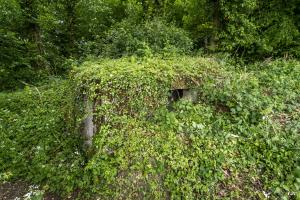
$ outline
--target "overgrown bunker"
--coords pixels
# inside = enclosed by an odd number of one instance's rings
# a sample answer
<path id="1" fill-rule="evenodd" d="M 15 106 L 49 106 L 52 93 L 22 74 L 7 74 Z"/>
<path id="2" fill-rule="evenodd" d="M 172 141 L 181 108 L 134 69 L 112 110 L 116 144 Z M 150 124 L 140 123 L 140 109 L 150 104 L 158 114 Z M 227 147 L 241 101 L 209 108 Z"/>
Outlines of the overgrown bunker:
<path id="1" fill-rule="evenodd" d="M 212 66 L 217 64 L 209 59 L 187 59 L 175 60 L 151 59 L 143 61 L 133 61 L 127 58 L 112 61 L 86 62 L 75 74 L 81 91 L 84 91 L 84 107 L 85 116 L 83 120 L 83 124 L 82 133 L 85 138 L 85 143 L 88 147 L 92 145 L 93 136 L 99 132 L 103 126 L 119 126 L 122 122 L 122 118 L 133 118 L 140 119 L 145 118 L 153 113 L 160 107 L 165 106 L 169 107 L 175 102 L 179 100 L 189 101 L 195 103 L 198 97 L 200 84 L 204 74 L 206 74 Z"/>

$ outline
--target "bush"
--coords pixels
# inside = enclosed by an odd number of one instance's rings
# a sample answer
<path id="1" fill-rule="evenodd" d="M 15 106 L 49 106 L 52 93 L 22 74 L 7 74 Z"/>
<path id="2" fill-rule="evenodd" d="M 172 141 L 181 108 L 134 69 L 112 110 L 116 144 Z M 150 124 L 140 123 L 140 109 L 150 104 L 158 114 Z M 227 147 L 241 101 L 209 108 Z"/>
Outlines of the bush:
<path id="1" fill-rule="evenodd" d="M 110 57 L 119 57 L 127 55 L 131 55 L 146 56 L 150 54 L 165 53 L 187 53 L 191 50 L 192 46 L 192 42 L 185 31 L 174 26 L 166 23 L 160 20 L 156 19 L 156 20 L 146 22 L 141 24 L 137 24 L 128 20 L 117 24 L 107 32 L 106 37 L 104 41 L 103 54 Z"/>
<path id="2" fill-rule="evenodd" d="M 42 73 L 39 69 L 35 69 L 32 65 L 34 59 L 30 58 L 31 54 L 30 55 L 31 49 L 29 43 L 21 39 L 15 34 L 11 32 L 0 29 L 0 46 L 1 50 L 0 59 L 1 60 L 0 67 L 0 91 L 7 90 L 16 89 L 25 84 L 21 82 L 31 83 L 39 79 Z"/>
<path id="3" fill-rule="evenodd" d="M 75 177 L 79 178 L 79 170 L 83 161 L 80 149 L 81 144 L 80 135 L 76 130 L 76 119 L 74 115 L 74 97 L 73 90 L 67 81 L 56 81 L 48 86 L 33 88 L 26 87 L 24 90 L 11 93 L 0 93 L 0 133 L 1 137 L 0 148 L 0 175 L 1 181 L 20 179 L 24 179 L 34 184 L 43 185 L 44 189 L 52 191 L 71 192 L 78 186 L 78 182 Z"/>

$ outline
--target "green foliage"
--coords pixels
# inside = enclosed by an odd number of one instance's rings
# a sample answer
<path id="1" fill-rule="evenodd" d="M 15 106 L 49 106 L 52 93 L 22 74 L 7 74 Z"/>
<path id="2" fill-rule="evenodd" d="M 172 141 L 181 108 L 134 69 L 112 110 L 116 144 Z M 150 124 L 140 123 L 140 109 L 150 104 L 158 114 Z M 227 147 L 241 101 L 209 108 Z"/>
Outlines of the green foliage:
<path id="1" fill-rule="evenodd" d="M 4 27 L 10 30 L 15 30 L 19 24 L 18 20 L 20 19 L 21 15 L 20 5 L 18 4 L 16 0 L 7 1 L 5 0 L 1 0 L 0 3 L 0 19 L 1 23 L 0 25 L 2 29 Z"/>
<path id="2" fill-rule="evenodd" d="M 221 48 L 231 51 L 235 51 L 239 54 L 246 54 L 259 57 L 264 56 L 276 56 L 290 53 L 296 56 L 299 54 L 296 50 L 299 46 L 299 27 L 296 26 L 296 18 L 297 14 L 295 12 L 297 5 L 296 1 L 290 1 L 288 4 L 282 1 L 273 0 L 263 1 L 258 0 L 254 1 L 245 0 L 241 2 L 239 1 L 221 1 L 221 7 L 224 18 L 224 30 L 220 32 Z"/>
<path id="3" fill-rule="evenodd" d="M 140 56 L 142 57 L 146 56 L 150 56 L 154 54 L 172 54 L 176 53 L 178 54 L 189 53 L 192 47 L 192 42 L 185 31 L 158 19 L 152 21 L 148 21 L 144 23 L 137 23 L 131 20 L 126 20 L 119 23 L 112 27 L 106 34 L 105 38 L 101 40 L 92 49 L 88 49 L 92 56 L 94 51 L 98 49 L 98 55 L 106 57 L 111 57 L 115 58 L 123 56 L 134 55 Z"/>
<path id="4" fill-rule="evenodd" d="M 22 91 L 0 94 L 0 133 L 2 139 L 0 145 L 0 177 L 2 182 L 20 178 L 42 186 L 42 189 L 56 192 L 60 194 L 69 194 L 80 188 L 82 198 L 116 199 L 120 198 L 173 199 L 233 199 L 298 198 L 300 186 L 299 177 L 299 147 L 300 113 L 299 109 L 300 65 L 298 61 L 288 60 L 267 61 L 242 68 L 210 58 L 188 57 L 175 58 L 148 58 L 140 59 L 133 57 L 114 60 L 105 59 L 87 62 L 72 71 L 72 82 L 57 80 L 42 87 L 27 87 Z M 93 120 L 96 125 L 93 145 L 88 155 L 82 151 L 79 122 L 83 119 L 80 114 L 84 109 L 81 102 L 83 95 L 87 95 L 93 103 Z M 183 100 L 168 102 L 170 89 L 191 87 L 198 91 L 198 99 L 194 104 Z"/>
<path id="5" fill-rule="evenodd" d="M 86 62 L 79 68 L 74 71 L 74 78 L 78 85 L 77 87 L 82 88 L 84 92 L 88 94 L 95 101 L 99 101 L 99 106 L 103 106 L 100 102 L 106 102 L 104 106 L 105 110 L 99 108 L 97 115 L 101 118 L 103 116 L 110 118 L 109 116 L 136 115 L 143 116 L 148 115 L 161 105 L 165 105 L 167 101 L 169 90 L 179 84 L 184 86 L 189 85 L 197 85 L 199 80 L 203 75 L 202 71 L 206 70 L 210 71 L 209 67 L 217 64 L 212 60 L 201 58 L 191 58 L 182 56 L 180 60 L 170 59 L 148 58 L 141 60 L 132 57 L 115 60 L 105 59 L 97 61 Z"/>
<path id="6" fill-rule="evenodd" d="M 300 145 L 299 141 L 300 123 L 300 61 L 280 59 L 272 61 L 272 57 L 300 57 L 300 0 L 125 0 L 0 0 L 0 91 L 7 91 L 0 94 L 0 181 L 21 179 L 42 186 L 42 190 L 68 195 L 78 189 L 82 192 L 83 198 L 120 199 L 236 199 L 295 199 L 300 197 Z M 93 103 L 93 120 L 96 125 L 93 146 L 88 153 L 82 151 L 81 127 L 84 95 Z M 185 101 L 169 102 L 171 89 L 193 88 L 199 94 L 194 104 Z M 190 57 L 185 55 L 202 50 L 212 52 L 219 52 L 255 62 L 244 66 L 243 61 L 234 62 L 230 59 Z M 48 80 L 54 75 L 66 76 L 72 69 L 71 80 Z M 96 57 L 101 59 L 81 63 L 85 60 Z M 269 58 L 261 63 L 255 61 L 265 57 Z M 22 88 L 14 92 L 7 92 Z"/>
<path id="7" fill-rule="evenodd" d="M 292 193 L 296 194 L 299 189 L 299 185 L 294 176 L 295 171 L 299 165 L 299 113 L 299 94 L 295 91 L 298 91 L 300 86 L 299 71 L 300 67 L 299 62 L 283 60 L 279 60 L 271 62 L 260 63 L 250 67 L 249 71 L 242 71 L 238 70 L 237 73 L 223 74 L 225 76 L 212 80 L 202 88 L 202 101 L 206 102 L 214 106 L 218 112 L 224 113 L 228 118 L 227 125 L 223 125 L 227 130 L 235 134 L 238 138 L 238 146 L 240 158 L 244 159 L 241 163 L 244 167 L 249 169 L 255 166 L 254 173 L 248 175 L 259 178 L 263 191 L 269 191 L 275 197 L 287 197 Z"/>
<path id="8" fill-rule="evenodd" d="M 94 39 L 104 34 L 106 30 L 110 28 L 113 23 L 120 21 L 125 17 L 125 11 L 124 4 L 119 0 L 106 0 L 102 1 L 92 0 L 87 1 L 80 1 L 77 5 L 76 10 L 78 14 L 78 18 L 79 24 L 77 25 L 81 28 L 77 31 L 83 32 L 79 34 L 86 40 Z"/>
<path id="9" fill-rule="evenodd" d="M 17 179 L 24 179 L 35 184 L 43 184 L 45 190 L 55 191 L 70 192 L 74 190 L 78 185 L 79 171 L 83 161 L 83 157 L 80 148 L 81 144 L 79 135 L 76 131 L 76 120 L 74 104 L 74 92 L 69 82 L 57 80 L 47 86 L 37 88 L 35 87 L 31 88 L 27 87 L 23 90 L 12 93 L 0 93 L 0 133 L 1 137 L 0 148 L 0 173 L 1 181 L 5 181 Z"/>
<path id="10" fill-rule="evenodd" d="M 119 198 L 180 199 L 199 199 L 208 197 L 213 199 L 234 198 L 248 199 L 253 198 L 263 199 L 267 197 L 276 198 L 295 198 L 299 189 L 298 171 L 299 165 L 299 132 L 300 128 L 299 95 L 299 62 L 282 60 L 256 64 L 245 71 L 233 66 L 221 65 L 210 59 L 184 57 L 180 59 L 147 59 L 142 61 L 131 58 L 115 60 L 101 60 L 97 62 L 87 62 L 74 73 L 76 82 L 95 103 L 94 118 L 98 128 L 93 141 L 93 152 L 84 169 L 84 188 L 92 194 L 103 199 Z M 168 92 L 183 82 L 186 87 L 196 87 L 200 95 L 197 104 L 183 101 L 173 103 L 168 110 L 167 106 Z"/>
<path id="11" fill-rule="evenodd" d="M 1 75 L 5 76 L 1 84 L 1 90 L 9 90 L 21 87 L 20 81 L 31 83 L 39 81 L 42 75 L 66 75 L 72 67 L 64 65 L 69 59 L 83 61 L 89 57 L 105 57 L 118 58 L 122 56 L 133 55 L 150 57 L 157 54 L 191 53 L 191 50 L 204 50 L 208 52 L 215 52 L 220 51 L 252 61 L 268 57 L 299 57 L 300 53 L 300 30 L 299 0 L 292 0 L 288 2 L 277 0 L 244 0 L 240 1 L 232 0 L 228 1 L 222 0 L 89 0 L 60 0 L 56 1 L 36 0 L 0 0 L 0 19 Z M 34 77 L 31 81 L 29 77 Z"/>
<path id="12" fill-rule="evenodd" d="M 48 71 L 44 68 L 37 67 L 37 63 L 42 63 L 44 59 L 39 55 L 36 49 L 36 45 L 28 39 L 28 35 L 24 36 L 20 29 L 24 28 L 26 20 L 25 21 L 24 11 L 22 11 L 21 6 L 17 1 L 0 1 L 0 47 L 1 51 L 0 58 L 0 91 L 5 90 L 10 90 L 18 88 L 25 85 L 21 82 L 31 83 L 41 79 L 44 74 Z"/>

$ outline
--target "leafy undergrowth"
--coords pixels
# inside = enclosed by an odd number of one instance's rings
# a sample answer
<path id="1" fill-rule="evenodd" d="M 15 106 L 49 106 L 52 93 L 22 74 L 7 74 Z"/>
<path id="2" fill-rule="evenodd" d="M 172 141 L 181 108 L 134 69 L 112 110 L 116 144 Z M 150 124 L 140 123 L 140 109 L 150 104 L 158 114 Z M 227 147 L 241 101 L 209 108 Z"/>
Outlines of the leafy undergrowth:
<path id="1" fill-rule="evenodd" d="M 18 178 L 37 185 L 43 185 L 46 190 L 61 192 L 71 192 L 76 185 L 76 179 L 80 177 L 80 172 L 83 161 L 83 156 L 80 156 L 81 146 L 80 135 L 74 131 L 75 127 L 74 106 L 74 96 L 72 86 L 66 81 L 56 80 L 49 85 L 37 88 L 35 87 L 30 88 L 28 87 L 23 90 L 12 93 L 1 93 L 0 98 L 0 181 L 14 181 Z"/>
<path id="2" fill-rule="evenodd" d="M 43 190 L 50 190 L 67 195 L 78 189 L 85 199 L 253 199 L 299 199 L 300 180 L 300 63 L 296 61 L 278 60 L 256 64 L 242 68 L 219 63 L 211 59 L 182 57 L 174 60 L 151 59 L 140 61 L 134 59 L 106 60 L 86 63 L 73 73 L 76 88 L 90 97 L 94 104 L 93 116 L 97 126 L 92 148 L 87 156 L 80 150 L 81 143 L 76 132 L 80 117 L 71 117 L 75 112 L 71 105 L 75 97 L 70 93 L 71 89 L 60 84 L 52 86 L 40 91 L 34 88 L 13 94 L 0 94 L 1 113 L 0 117 L 1 143 L 1 179 L 6 180 L 17 178 L 22 178 L 43 186 Z M 185 86 L 196 89 L 199 97 L 194 103 L 182 100 L 167 105 L 169 91 L 183 81 Z"/>

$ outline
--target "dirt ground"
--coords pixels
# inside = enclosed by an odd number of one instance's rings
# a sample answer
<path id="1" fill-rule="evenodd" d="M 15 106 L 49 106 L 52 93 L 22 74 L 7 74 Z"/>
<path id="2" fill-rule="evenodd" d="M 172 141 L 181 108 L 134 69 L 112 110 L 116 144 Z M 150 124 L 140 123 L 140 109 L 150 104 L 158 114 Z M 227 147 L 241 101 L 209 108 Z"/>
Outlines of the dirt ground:
<path id="1" fill-rule="evenodd" d="M 13 182 L 7 182 L 3 184 L 0 184 L 0 200 L 20 200 L 24 199 L 23 197 L 30 189 L 30 184 L 27 183 L 22 181 L 17 181 Z M 61 198 L 56 195 L 47 193 L 47 194 L 44 195 L 44 200 L 62 200 L 62 198 Z"/>
<path id="2" fill-rule="evenodd" d="M 27 192 L 29 188 L 29 186 L 27 183 L 20 181 L 19 181 L 11 183 L 9 182 L 2 184 L 0 184 L 0 200 L 9 200 L 22 199 L 23 195 L 25 195 Z"/>

